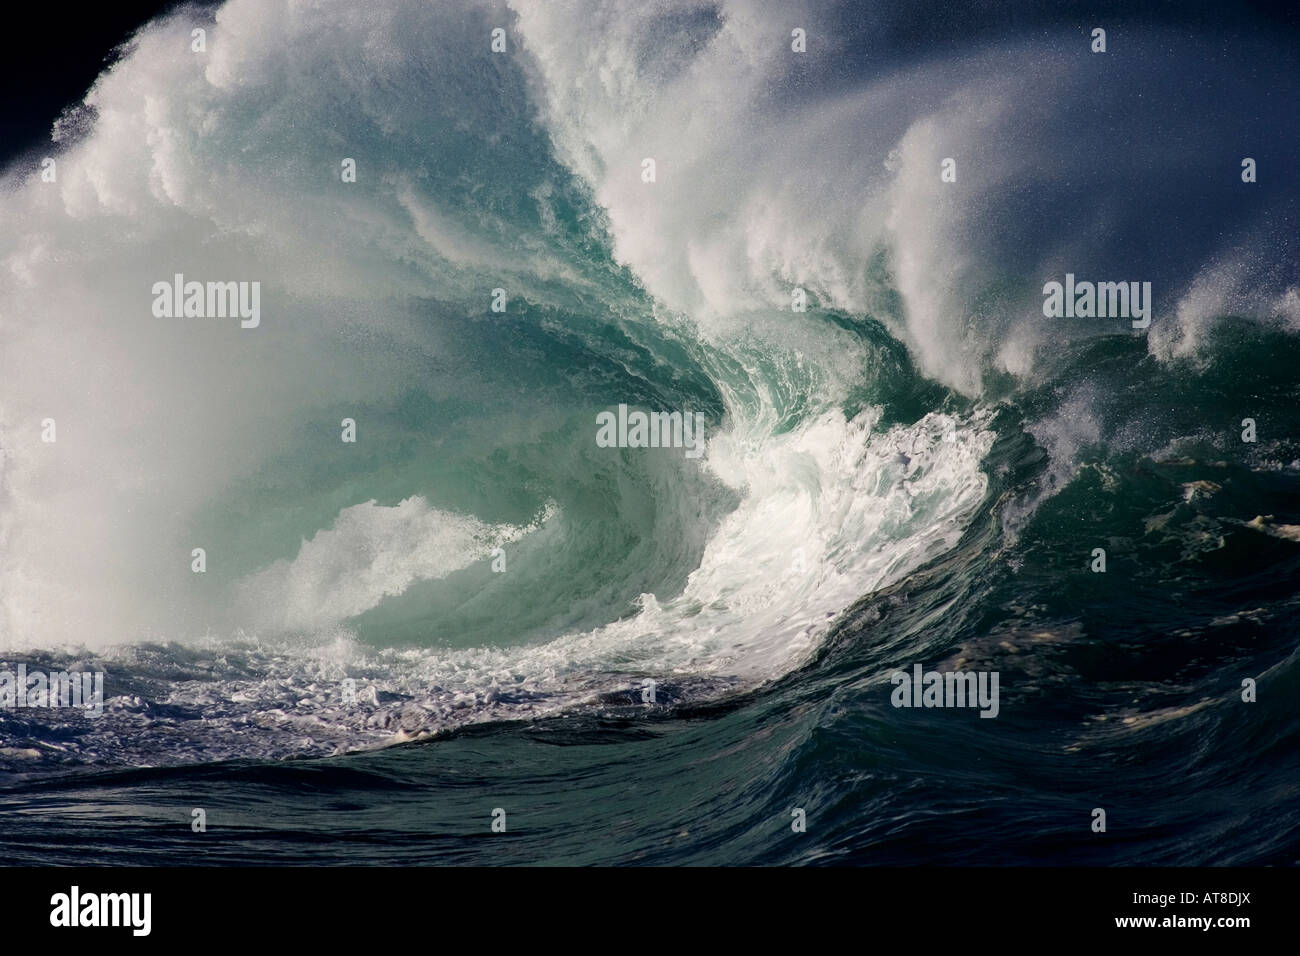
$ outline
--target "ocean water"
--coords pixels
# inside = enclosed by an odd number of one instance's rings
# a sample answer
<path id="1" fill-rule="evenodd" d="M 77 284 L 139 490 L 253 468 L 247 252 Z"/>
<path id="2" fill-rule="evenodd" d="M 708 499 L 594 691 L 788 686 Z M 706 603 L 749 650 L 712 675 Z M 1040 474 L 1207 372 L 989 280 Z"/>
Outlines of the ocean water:
<path id="1" fill-rule="evenodd" d="M 56 144 L 8 165 L 0 189 L 0 668 L 104 673 L 104 713 L 0 708 L 0 849 L 9 863 L 258 864 L 1293 864 L 1300 860 L 1300 360 L 1295 39 L 1262 30 L 1118 18 L 1103 55 L 1073 18 L 970 31 L 916 23 L 906 3 L 248 2 L 178 9 L 144 26 L 55 130 Z M 1121 318 L 1046 318 L 1041 287 L 1065 278 L 1152 283 L 1150 327 Z M 618 407 L 703 414 L 707 449 L 599 447 L 596 415 Z M 186 281 L 260 281 L 260 321 L 155 315 L 153 284 Z M 997 673 L 998 710 L 896 707 L 893 673 L 913 669 Z M 1258 181 L 1242 182 L 1243 156 L 1259 162 Z"/>

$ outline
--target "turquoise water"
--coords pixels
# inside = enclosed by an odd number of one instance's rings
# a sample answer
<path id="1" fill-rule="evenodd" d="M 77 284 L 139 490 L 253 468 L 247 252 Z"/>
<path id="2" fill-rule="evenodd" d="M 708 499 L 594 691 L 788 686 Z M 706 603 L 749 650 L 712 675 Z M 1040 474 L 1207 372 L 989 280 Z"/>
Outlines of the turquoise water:
<path id="1" fill-rule="evenodd" d="M 176 57 L 190 14 L 151 24 L 99 83 L 60 149 L 56 184 L 5 173 L 0 521 L 0 666 L 104 672 L 104 716 L 35 709 L 0 712 L 0 804 L 39 832 L 0 837 L 11 862 L 79 861 L 88 849 L 118 863 L 1294 863 L 1297 855 L 1296 580 L 1300 556 L 1294 188 L 1276 180 L 1242 196 L 1234 165 L 1195 151 L 1154 171 L 1140 149 L 1101 160 L 1065 147 L 1079 127 L 1113 144 L 1134 118 L 1167 118 L 1157 146 L 1170 150 L 1200 129 L 1174 108 L 1191 102 L 1225 140 L 1268 128 L 1279 151 L 1297 134 L 1243 114 L 1231 60 L 1218 101 L 1204 102 L 1175 66 L 1198 40 L 1138 33 L 1145 60 L 1118 57 L 1104 77 L 1059 34 L 852 69 L 825 54 L 791 62 L 776 13 L 599 6 L 396 3 L 299 15 L 235 3 L 215 19 L 206 58 Z M 1139 335 L 1123 320 L 1045 320 L 1040 288 L 1067 271 L 1155 286 L 1153 327 Z M 147 289 L 178 272 L 201 279 L 262 281 L 262 323 L 153 317 Z M 999 716 L 891 705 L 891 673 L 915 666 L 999 674 Z M 596 415 L 615 408 L 702 413 L 708 451 L 599 447 Z M 178 860 L 195 806 L 208 812 L 203 854 Z M 859 36 L 830 8 L 808 18 L 846 43 Z M 956 151 L 959 189 L 948 190 L 931 168 Z M 510 24 L 507 54 L 483 50 L 496 22 Z M 1132 83 L 1149 83 L 1152 104 L 1127 102 Z"/>

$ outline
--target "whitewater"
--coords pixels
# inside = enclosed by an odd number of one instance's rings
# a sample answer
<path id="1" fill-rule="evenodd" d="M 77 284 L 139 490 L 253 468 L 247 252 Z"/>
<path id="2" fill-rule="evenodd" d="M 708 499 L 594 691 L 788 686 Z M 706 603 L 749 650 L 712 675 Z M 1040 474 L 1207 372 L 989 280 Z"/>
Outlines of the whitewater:
<path id="1" fill-rule="evenodd" d="M 1110 385 L 1079 373 L 1060 379 L 1062 356 L 1118 331 L 1156 368 L 1205 365 L 1224 315 L 1284 337 L 1300 330 L 1289 216 L 1235 199 L 1214 229 L 1190 221 L 1177 248 L 1157 248 L 1142 231 L 1143 217 L 1181 214 L 1182 201 L 1152 188 L 1164 173 L 1137 139 L 1098 167 L 1067 144 L 1087 140 L 1122 93 L 1084 94 L 1096 68 L 1066 43 L 1010 40 L 945 58 L 897 54 L 876 72 L 843 68 L 894 11 L 882 4 L 848 27 L 851 4 L 476 2 L 230 2 L 213 11 L 182 8 L 142 28 L 55 130 L 56 181 L 43 181 L 37 155 L 9 165 L 0 193 L 0 654 L 108 673 L 106 715 L 66 745 L 53 732 L 5 752 L 11 768 L 134 765 L 348 753 L 485 723 L 571 713 L 656 681 L 667 704 L 717 700 L 766 687 L 816 662 L 847 611 L 946 557 L 997 504 L 1006 548 L 1109 434 Z M 1068 272 L 1150 278 L 1157 316 L 1144 336 L 1083 321 L 1043 321 L 1041 282 Z M 705 454 L 598 447 L 595 415 L 620 407 L 704 410 Z M 154 314 L 154 285 L 176 276 L 261 283 L 258 324 Z M 990 452 L 1004 435 L 1032 434 L 1049 462 L 1043 484 L 1010 492 L 991 486 Z M 1116 57 L 1108 66 L 1130 80 L 1173 67 L 1188 41 L 1162 36 L 1163 60 Z M 1053 387 L 1065 402 L 1008 426 L 1007 401 Z M 791 53 L 794 26 L 814 38 L 806 56 Z M 940 180 L 940 161 L 956 156 L 956 184 Z M 1085 260 L 1081 235 L 1110 238 Z M 1159 107 L 1132 103 L 1138 129 Z M 1045 235 L 1043 220 L 1070 222 L 1068 234 Z M 339 441 L 343 420 L 356 422 L 357 442 Z M 1047 170 L 1075 186 L 1046 191 Z"/>

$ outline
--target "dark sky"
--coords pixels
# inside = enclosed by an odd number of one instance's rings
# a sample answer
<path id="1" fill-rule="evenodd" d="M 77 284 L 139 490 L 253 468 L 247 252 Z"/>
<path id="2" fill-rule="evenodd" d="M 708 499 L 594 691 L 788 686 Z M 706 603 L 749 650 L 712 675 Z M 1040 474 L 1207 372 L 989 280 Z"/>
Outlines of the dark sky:
<path id="1" fill-rule="evenodd" d="M 46 141 L 53 123 L 67 105 L 78 102 L 109 60 L 111 52 L 137 28 L 157 14 L 178 5 L 172 0 L 110 0 L 67 8 L 54 3 L 37 5 L 28 12 L 25 24 L 12 23 L 5 31 L 4 49 L 0 59 L 0 162 Z"/>

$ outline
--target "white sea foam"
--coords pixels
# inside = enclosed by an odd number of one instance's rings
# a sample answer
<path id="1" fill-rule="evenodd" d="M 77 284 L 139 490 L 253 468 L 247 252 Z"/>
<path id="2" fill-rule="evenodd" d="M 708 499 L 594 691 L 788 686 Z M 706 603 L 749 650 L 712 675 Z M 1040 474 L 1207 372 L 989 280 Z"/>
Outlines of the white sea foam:
<path id="1" fill-rule="evenodd" d="M 684 585 L 608 613 L 609 622 L 520 647 L 394 651 L 438 702 L 499 700 L 501 688 L 558 695 L 591 691 L 594 674 L 678 672 L 763 681 L 799 665 L 846 606 L 952 547 L 986 492 L 980 463 L 992 440 L 985 421 L 934 416 L 882 430 L 876 408 L 847 419 L 841 408 L 867 357 L 854 335 L 788 310 L 792 285 L 806 287 L 821 304 L 887 321 L 929 376 L 974 395 L 990 366 L 1030 378 L 1044 335 L 1037 278 L 1088 266 L 1070 259 L 1129 199 L 1109 193 L 1087 200 L 1068 242 L 1032 243 L 1015 203 L 1044 179 L 1086 178 L 1096 159 L 1063 146 L 1054 105 L 1087 85 L 1072 53 L 1011 46 L 895 68 L 835 86 L 830 8 L 817 4 L 581 2 L 298 4 L 235 0 L 217 11 L 204 58 L 189 52 L 189 30 L 199 13 L 184 11 L 144 29 L 90 93 L 50 185 L 25 168 L 7 172 L 0 201 L 0 545 L 0 646 L 195 640 L 216 627 L 299 641 L 315 662 L 352 617 L 484 559 L 486 541 L 523 540 L 524 528 L 447 510 L 415 496 L 387 506 L 365 496 L 334 508 L 305 541 L 277 541 L 280 558 L 204 591 L 188 567 L 197 517 L 214 498 L 230 498 L 308 425 L 339 400 L 381 405 L 426 380 L 447 333 L 412 321 L 408 300 L 477 303 L 497 284 L 530 301 L 601 301 L 608 269 L 562 239 L 556 195 L 562 168 L 512 144 L 534 134 L 591 187 L 618 258 L 654 298 L 662 319 L 740 367 L 744 386 L 718 375 L 727 413 L 700 467 L 740 503 L 717 525 Z M 262 324 L 247 332 L 153 318 L 149 287 L 199 262 L 213 276 L 262 281 Z M 814 82 L 790 86 L 789 26 L 797 20 L 813 34 Z M 1190 288 L 1176 319 L 1188 336 L 1219 303 L 1198 307 L 1197 265 L 1174 288 Z M 1117 155 L 1107 176 L 1147 175 L 1148 157 Z M 489 60 L 486 27 L 508 26 L 512 52 Z M 1168 340 L 1156 315 L 1152 350 L 1175 356 L 1190 338 Z M 939 160 L 958 157 L 958 185 L 940 183 Z M 338 184 L 342 157 L 358 159 L 358 184 Z M 58 420 L 58 443 L 40 442 L 41 420 Z M 790 414 L 789 384 L 802 389 L 802 417 Z M 640 181 L 645 156 L 657 159 L 656 183 Z M 521 195 L 531 216 L 500 212 Z"/>

